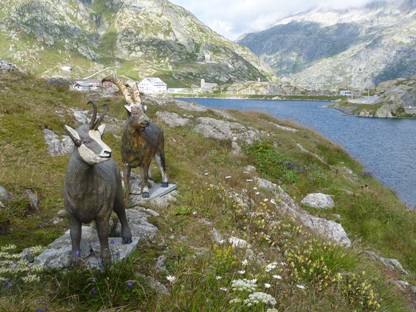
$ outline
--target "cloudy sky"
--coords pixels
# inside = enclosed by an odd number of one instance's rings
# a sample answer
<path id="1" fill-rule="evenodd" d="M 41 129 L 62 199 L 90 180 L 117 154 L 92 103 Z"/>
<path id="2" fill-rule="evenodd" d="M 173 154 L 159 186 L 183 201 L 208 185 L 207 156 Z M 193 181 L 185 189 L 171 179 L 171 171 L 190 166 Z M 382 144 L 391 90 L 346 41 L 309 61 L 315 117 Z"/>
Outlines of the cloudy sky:
<path id="1" fill-rule="evenodd" d="M 230 39 L 236 39 L 241 35 L 249 32 L 261 30 L 272 24 L 279 19 L 288 15 L 313 8 L 317 6 L 327 8 L 344 8 L 352 6 L 358 6 L 370 1 L 366 0 L 292 0 L 284 0 L 171 0 L 172 2 L 180 5 L 189 10 L 207 25 L 224 36 Z"/>

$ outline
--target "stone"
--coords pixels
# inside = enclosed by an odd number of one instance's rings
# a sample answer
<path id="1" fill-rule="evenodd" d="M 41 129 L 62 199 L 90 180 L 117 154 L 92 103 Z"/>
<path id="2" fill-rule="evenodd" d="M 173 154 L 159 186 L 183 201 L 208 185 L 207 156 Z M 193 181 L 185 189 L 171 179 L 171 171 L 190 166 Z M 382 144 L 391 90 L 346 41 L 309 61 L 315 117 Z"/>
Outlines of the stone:
<path id="1" fill-rule="evenodd" d="M 30 212 L 40 212 L 40 202 L 37 193 L 30 189 L 26 189 L 24 192 L 24 194 L 29 201 L 29 208 Z"/>
<path id="2" fill-rule="evenodd" d="M 30 248 L 25 248 L 20 254 L 21 259 L 26 261 L 33 264 L 35 257 L 33 253 L 33 249 L 29 247 Z"/>
<path id="3" fill-rule="evenodd" d="M 159 295 L 168 295 L 169 293 L 169 292 L 165 285 L 164 285 L 155 279 L 153 277 L 144 275 L 139 273 L 137 273 L 136 276 L 139 277 L 145 281 L 149 287 L 155 291 Z"/>
<path id="4" fill-rule="evenodd" d="M 157 258 L 155 266 L 155 270 L 158 272 L 165 272 L 167 271 L 166 266 L 166 256 L 162 255 Z"/>
<path id="5" fill-rule="evenodd" d="M 231 147 L 231 154 L 234 156 L 241 156 L 241 148 L 237 142 L 233 141 Z"/>
<path id="6" fill-rule="evenodd" d="M 52 131 L 48 129 L 44 129 L 43 132 L 45 141 L 48 147 L 48 153 L 52 156 L 60 156 L 68 154 L 72 152 L 74 147 L 74 145 L 70 137 L 65 135 L 61 138 L 56 134 Z"/>
<path id="7" fill-rule="evenodd" d="M 215 119 L 210 117 L 198 117 L 197 120 L 198 124 L 193 130 L 207 138 L 211 138 L 219 140 L 229 140 L 227 141 L 239 140 L 249 144 L 253 143 L 261 138 L 261 133 L 257 130 L 253 128 L 248 128 L 239 123 Z"/>
<path id="8" fill-rule="evenodd" d="M 6 202 L 12 199 L 12 195 L 2 186 L 0 184 L 0 201 L 5 202 Z"/>
<path id="9" fill-rule="evenodd" d="M 77 121 L 79 123 L 82 125 L 83 124 L 87 124 L 89 121 L 88 114 L 88 110 L 78 110 L 72 109 L 73 115 L 74 117 Z"/>
<path id="10" fill-rule="evenodd" d="M 61 218 L 65 218 L 67 215 L 67 213 L 65 209 L 62 209 L 58 211 L 57 216 L 57 217 Z"/>
<path id="11" fill-rule="evenodd" d="M 273 192 L 275 196 L 275 200 L 269 201 L 280 211 L 285 213 L 301 222 L 306 227 L 312 231 L 325 238 L 333 241 L 339 245 L 347 247 L 351 247 L 351 242 L 342 225 L 333 221 L 313 216 L 299 207 L 293 199 L 279 186 L 265 179 L 257 178 L 257 182 L 259 186 Z"/>
<path id="12" fill-rule="evenodd" d="M 208 109 L 205 107 L 204 106 L 189 102 L 183 101 L 176 101 L 176 106 L 184 110 L 196 112 L 206 112 Z"/>
<path id="13" fill-rule="evenodd" d="M 149 198 L 143 198 L 141 194 L 140 180 L 138 176 L 134 174 L 131 175 L 130 184 L 131 191 L 130 198 L 130 202 L 134 205 L 138 206 L 148 205 L 155 208 L 166 208 L 172 203 L 176 201 L 177 192 L 176 191 L 176 184 L 169 183 L 168 188 L 161 187 L 160 183 L 155 183 L 150 181 L 151 185 Z"/>
<path id="14" fill-rule="evenodd" d="M 252 174 L 256 173 L 256 167 L 251 165 L 248 165 L 244 167 L 244 173 L 248 174 Z"/>
<path id="15" fill-rule="evenodd" d="M 232 247 L 241 249 L 250 248 L 250 244 L 245 240 L 235 237 L 230 237 L 228 240 L 229 243 Z"/>
<path id="16" fill-rule="evenodd" d="M 0 60 L 0 71 L 10 72 L 13 71 L 17 71 L 17 66 L 15 64 L 9 63 L 3 60 Z"/>
<path id="17" fill-rule="evenodd" d="M 223 118 L 224 119 L 232 121 L 236 121 L 236 119 L 231 115 L 232 114 L 224 110 L 218 109 L 211 109 L 211 111 L 212 111 L 217 115 Z"/>
<path id="18" fill-rule="evenodd" d="M 367 251 L 366 253 L 373 259 L 380 262 L 386 267 L 389 269 L 397 272 L 404 275 L 410 274 L 406 271 L 398 260 L 393 258 L 386 258 L 379 255 L 372 251 Z"/>
<path id="19" fill-rule="evenodd" d="M 149 213 L 142 209 L 127 209 L 126 214 L 133 237 L 132 243 L 123 245 L 121 237 L 109 237 L 109 243 L 112 256 L 113 262 L 117 262 L 122 260 L 129 256 L 137 247 L 140 242 L 154 238 L 158 229 L 147 221 Z M 39 256 L 35 257 L 34 263 L 41 266 L 45 269 L 60 269 L 70 267 L 71 245 L 69 230 L 64 234 L 49 245 Z M 82 227 L 81 252 L 81 259 L 83 264 L 91 268 L 101 268 L 100 251 L 100 246 L 97 235 L 96 229 L 92 226 L 84 226 Z M 114 231 L 119 235 L 120 226 Z"/>
<path id="20" fill-rule="evenodd" d="M 212 238 L 214 242 L 220 245 L 224 243 L 225 241 L 222 235 L 217 229 L 213 228 L 212 231 Z"/>
<path id="21" fill-rule="evenodd" d="M 334 208 L 335 205 L 332 196 L 326 194 L 318 193 L 311 193 L 313 194 L 309 194 L 300 202 L 304 205 L 314 208 L 323 209 L 327 209 Z"/>
<path id="22" fill-rule="evenodd" d="M 164 122 L 166 124 L 170 127 L 174 128 L 177 127 L 183 127 L 189 124 L 191 121 L 190 119 L 182 117 L 179 115 L 175 113 L 171 112 L 162 112 L 160 111 L 156 113 L 157 118 Z"/>

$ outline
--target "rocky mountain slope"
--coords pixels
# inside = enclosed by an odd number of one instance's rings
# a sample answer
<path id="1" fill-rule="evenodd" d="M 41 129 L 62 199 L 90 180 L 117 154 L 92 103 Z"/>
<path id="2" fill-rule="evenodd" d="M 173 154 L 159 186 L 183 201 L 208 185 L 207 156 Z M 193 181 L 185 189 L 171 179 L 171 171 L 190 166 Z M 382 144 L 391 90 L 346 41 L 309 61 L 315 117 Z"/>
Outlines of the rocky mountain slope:
<path id="1" fill-rule="evenodd" d="M 270 64 L 278 75 L 286 76 L 297 85 L 310 89 L 326 89 L 351 88 L 360 90 L 370 88 L 382 81 L 403 77 L 407 77 L 416 74 L 416 56 L 414 52 L 416 48 L 416 3 L 412 0 L 395 0 L 391 1 L 376 1 L 365 6 L 343 10 L 316 9 L 282 19 L 269 29 L 256 33 L 248 34 L 238 42 L 248 47 L 265 61 Z"/>
<path id="2" fill-rule="evenodd" d="M 416 117 L 416 78 L 410 79 L 401 79 L 386 81 L 377 85 L 374 96 L 352 99 L 345 99 L 339 100 L 332 106 L 342 110 L 345 112 L 364 117 L 394 118 L 395 117 Z"/>
<path id="3" fill-rule="evenodd" d="M 5 0 L 0 7 L 0 58 L 16 64 L 21 68 L 43 76 L 60 76 L 78 78 L 106 68 L 115 69 L 121 74 L 136 78 L 152 75 L 160 76 L 175 86 L 182 83 L 188 86 L 192 83 L 199 84 L 199 79 L 203 78 L 207 81 L 218 82 L 255 80 L 259 78 L 266 80 L 272 76 L 270 72 L 251 51 L 222 37 L 203 24 L 188 11 L 165 0 L 62 0 Z"/>
<path id="4" fill-rule="evenodd" d="M 138 245 L 137 249 L 125 245 L 120 248 L 116 223 L 110 240 L 115 260 L 131 255 L 104 272 L 87 268 L 48 270 L 67 266 L 68 236 L 63 233 L 69 227 L 63 209 L 62 191 L 69 150 L 63 128 L 65 123 L 75 127 L 88 121 L 90 108 L 86 102 L 92 95 L 80 94 L 17 72 L 0 72 L 0 187 L 0 311 L 137 311 L 165 311 L 168 306 L 174 311 L 274 311 L 298 311 L 305 306 L 316 312 L 337 311 L 415 311 L 414 292 L 416 263 L 414 255 L 416 248 L 415 213 L 406 209 L 395 195 L 366 173 L 360 165 L 337 146 L 308 129 L 258 113 L 215 110 L 166 97 L 144 97 L 149 117 L 164 129 L 166 157 L 170 181 L 177 184 L 177 193 L 161 200 L 139 201 L 135 186 L 127 211 Z M 103 139 L 112 149 L 115 160 L 120 164 L 120 141 L 125 115 L 122 97 L 95 98 L 100 108 L 107 103 L 110 110 L 105 119 L 107 126 Z M 94 227 L 86 226 L 83 235 L 85 246 L 80 256 L 88 262 L 98 254 Z M 161 181 L 156 168 L 152 168 L 155 181 Z M 37 209 L 31 207 L 35 196 Z"/>

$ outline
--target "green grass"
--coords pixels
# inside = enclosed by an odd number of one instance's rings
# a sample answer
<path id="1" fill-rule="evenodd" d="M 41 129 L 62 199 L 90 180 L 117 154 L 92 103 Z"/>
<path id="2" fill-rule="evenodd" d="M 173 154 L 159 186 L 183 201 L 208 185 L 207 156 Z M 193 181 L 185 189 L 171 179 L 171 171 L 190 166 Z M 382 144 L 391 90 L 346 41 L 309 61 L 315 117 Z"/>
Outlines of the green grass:
<path id="1" fill-rule="evenodd" d="M 307 307 L 312 311 L 412 311 L 405 296 L 393 288 L 388 280 L 401 277 L 366 258 L 363 251 L 372 248 L 384 255 L 398 258 L 412 274 L 406 278 L 412 282 L 416 268 L 413 255 L 416 250 L 415 213 L 405 209 L 394 194 L 372 178 L 365 175 L 362 167 L 340 148 L 313 132 L 259 113 L 230 112 L 242 123 L 270 133 L 269 139 L 243 148 L 244 154 L 238 157 L 231 156 L 231 143 L 204 138 L 191 130 L 193 125 L 183 128 L 168 128 L 155 117 L 156 112 L 162 110 L 190 114 L 175 106 L 157 107 L 149 103 L 149 116 L 164 128 L 166 139 L 166 155 L 170 180 L 177 183 L 179 192 L 177 202 L 165 208 L 155 208 L 161 215 L 150 220 L 160 229 L 156 241 L 145 243 L 126 261 L 115 265 L 108 271 L 70 270 L 66 272 L 47 272 L 40 275 L 40 282 L 22 283 L 20 274 L 10 274 L 14 286 L 0 290 L 0 311 L 32 311 L 40 308 L 54 311 L 151 311 L 178 311 L 266 311 L 266 306 L 259 304 L 249 308 L 241 303 L 231 303 L 233 299 L 247 300 L 249 292 L 233 290 L 230 283 L 237 279 L 257 279 L 257 290 L 274 296 L 278 311 L 299 311 L 299 307 Z M 51 86 L 42 81 L 20 75 L 2 75 L 0 81 L 0 168 L 0 183 L 15 195 L 0 218 L 11 220 L 10 234 L 0 236 L 0 246 L 13 243 L 17 252 L 28 246 L 46 245 L 66 230 L 66 223 L 52 224 L 57 211 L 63 208 L 62 194 L 64 174 L 68 157 L 48 157 L 42 133 L 45 126 L 62 135 L 64 123 L 76 125 L 69 108 L 87 109 L 85 96 Z M 319 191 L 334 195 L 336 208 L 326 211 L 307 210 L 333 220 L 335 214 L 341 215 L 341 222 L 355 242 L 353 248 L 347 250 L 322 240 L 300 226 L 264 199 L 273 196 L 265 190 L 255 190 L 252 182 L 253 174 L 245 174 L 243 168 L 249 164 L 255 165 L 259 175 L 279 184 L 298 202 L 308 193 Z M 251 245 L 251 252 L 215 244 L 210 236 L 213 227 L 226 236 L 234 236 L 247 240 Z M 34 189 L 41 197 L 41 212 L 36 214 L 29 214 L 23 193 L 26 188 Z M 106 133 L 103 139 L 113 148 L 115 160 L 120 163 L 120 133 Z M 112 98 L 98 103 L 110 102 L 110 115 L 123 120 L 125 116 L 121 98 Z M 168 295 L 158 295 L 144 275 L 160 281 L 169 291 Z M 166 257 L 166 271 L 156 272 L 155 263 L 160 254 Z M 299 128 L 298 133 L 286 132 L 273 127 L 269 122 L 276 122 L 282 125 Z M 323 161 L 298 149 L 298 143 L 312 153 L 319 155 Z M 195 116 L 216 116 L 213 111 L 191 113 Z M 274 261 L 280 265 L 266 273 L 265 267 Z M 232 194 L 246 198 L 247 205 L 242 205 Z M 169 274 L 177 279 L 173 284 L 167 280 Z M 306 290 L 299 289 L 296 285 L 304 285 Z M 351 175 L 345 168 L 353 170 Z"/>

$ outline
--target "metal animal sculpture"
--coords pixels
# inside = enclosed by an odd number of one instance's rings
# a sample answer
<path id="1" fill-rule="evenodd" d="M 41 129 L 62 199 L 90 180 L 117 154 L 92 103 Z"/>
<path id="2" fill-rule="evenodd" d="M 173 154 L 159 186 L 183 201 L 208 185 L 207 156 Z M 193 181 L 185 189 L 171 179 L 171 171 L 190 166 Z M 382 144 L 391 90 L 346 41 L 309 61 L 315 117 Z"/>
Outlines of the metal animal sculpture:
<path id="1" fill-rule="evenodd" d="M 75 147 L 69 162 L 65 178 L 64 195 L 64 204 L 69 216 L 72 247 L 72 264 L 80 264 L 80 246 L 82 223 L 87 223 L 95 221 L 101 248 L 101 258 L 105 266 L 111 265 L 111 256 L 108 242 L 109 230 L 109 221 L 112 211 L 116 212 L 121 224 L 121 233 L 123 243 L 127 244 L 132 242 L 132 235 L 126 217 L 120 173 L 116 164 L 111 158 L 112 151 L 101 139 L 106 125 L 101 124 L 104 114 L 97 118 L 97 107 L 94 103 L 90 102 L 93 106 L 93 112 L 90 124 L 84 125 L 75 130 L 65 124 L 65 128 L 74 143 Z"/>
<path id="2" fill-rule="evenodd" d="M 163 130 L 149 119 L 145 112 L 145 109 L 141 102 L 139 90 L 136 86 L 130 86 L 123 84 L 121 80 L 116 77 L 108 77 L 103 79 L 103 82 L 111 82 L 116 85 L 124 96 L 127 103 L 125 107 L 128 113 L 128 118 L 125 124 L 122 139 L 121 153 L 124 166 L 123 177 L 126 190 L 125 192 L 126 200 L 130 192 L 130 184 L 131 168 L 141 167 L 141 190 L 143 198 L 150 198 L 149 186 L 149 177 L 151 179 L 150 167 L 152 159 L 154 158 L 161 172 L 162 180 L 161 187 L 168 187 L 168 177 L 166 173 L 166 168 L 164 148 L 164 135 Z"/>

